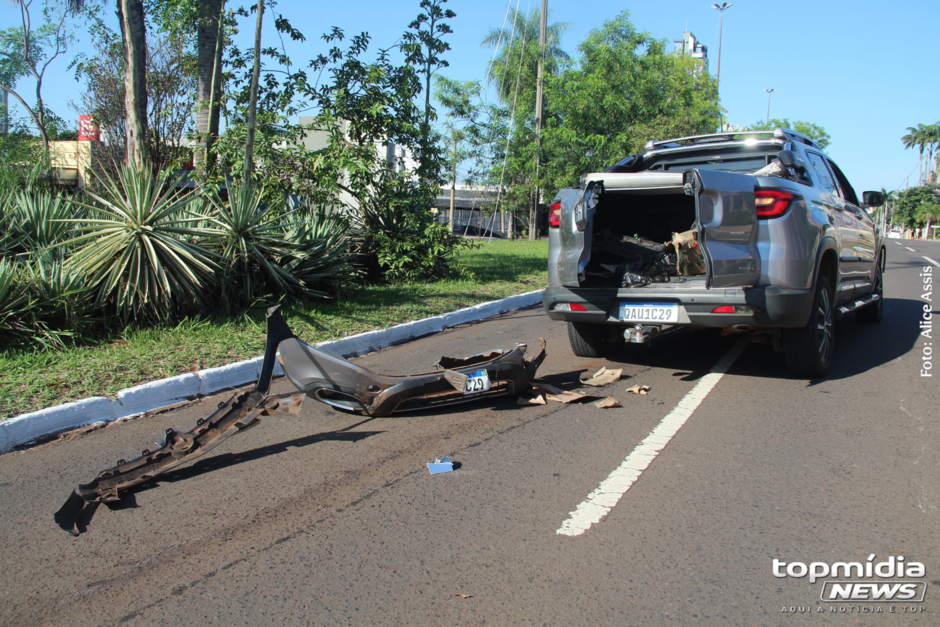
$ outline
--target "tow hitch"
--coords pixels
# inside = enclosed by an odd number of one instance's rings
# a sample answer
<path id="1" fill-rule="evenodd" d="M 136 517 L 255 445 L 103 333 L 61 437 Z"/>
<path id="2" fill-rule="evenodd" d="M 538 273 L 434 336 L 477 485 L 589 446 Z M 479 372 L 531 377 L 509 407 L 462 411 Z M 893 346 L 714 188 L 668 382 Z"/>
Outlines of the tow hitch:
<path id="1" fill-rule="evenodd" d="M 201 456 L 228 438 L 257 425 L 264 415 L 298 415 L 307 396 L 342 410 L 375 417 L 388 416 L 395 412 L 423 409 L 501 395 L 516 395 L 527 392 L 538 368 L 545 359 L 545 340 L 539 353 L 531 360 L 525 360 L 526 345 L 518 344 L 513 350 L 496 350 L 464 358 L 441 357 L 436 372 L 402 376 L 380 374 L 309 345 L 296 338 L 276 306 L 268 310 L 266 344 L 261 373 L 257 384 L 250 390 L 234 394 L 205 419 L 199 419 L 192 431 L 182 432 L 170 428 L 156 450 L 143 450 L 140 456 L 129 461 L 120 458 L 114 467 L 101 471 L 92 482 L 78 485 L 54 516 L 55 523 L 73 535 L 78 535 L 77 522 L 91 515 L 99 503 L 117 503 L 128 490 Z M 285 373 L 300 392 L 272 396 L 269 391 L 277 358 Z"/>

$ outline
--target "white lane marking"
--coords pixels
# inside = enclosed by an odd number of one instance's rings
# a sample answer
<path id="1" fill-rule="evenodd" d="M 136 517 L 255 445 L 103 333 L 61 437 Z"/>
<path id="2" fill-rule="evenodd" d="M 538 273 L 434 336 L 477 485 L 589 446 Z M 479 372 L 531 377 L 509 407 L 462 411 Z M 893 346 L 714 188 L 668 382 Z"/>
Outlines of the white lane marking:
<path id="1" fill-rule="evenodd" d="M 897 245 L 901 246 L 904 245 L 899 242 L 895 242 L 896 246 Z"/>
<path id="2" fill-rule="evenodd" d="M 906 249 L 912 252 L 916 252 L 915 250 L 909 247 L 905 246 Z"/>
<path id="3" fill-rule="evenodd" d="M 924 256 L 923 258 L 935 266 L 940 267 L 940 263 L 928 257 Z"/>
<path id="4" fill-rule="evenodd" d="M 602 519 L 616 506 L 620 499 L 671 440 L 721 379 L 748 344 L 747 338 L 741 338 L 692 389 L 683 397 L 672 411 L 664 417 L 648 436 L 635 447 L 618 468 L 613 471 L 570 515 L 556 532 L 560 535 L 575 536 L 580 535 Z"/>

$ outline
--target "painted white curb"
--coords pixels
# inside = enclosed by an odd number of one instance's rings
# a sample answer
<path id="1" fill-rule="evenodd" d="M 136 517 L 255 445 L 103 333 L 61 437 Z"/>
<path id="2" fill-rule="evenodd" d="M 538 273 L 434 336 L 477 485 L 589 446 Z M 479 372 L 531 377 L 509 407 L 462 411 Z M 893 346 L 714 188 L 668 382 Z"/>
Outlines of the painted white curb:
<path id="1" fill-rule="evenodd" d="M 30 443 L 43 436 L 100 422 L 107 422 L 157 409 L 255 381 L 260 374 L 263 357 L 256 358 L 147 383 L 119 391 L 115 400 L 103 397 L 94 397 L 64 404 L 17 416 L 0 423 L 0 454 L 9 452 L 16 446 Z M 445 314 L 331 341 L 317 343 L 317 347 L 345 358 L 355 357 L 436 333 L 449 328 L 541 304 L 543 290 L 530 292 L 480 304 Z M 274 374 L 282 377 L 283 371 L 277 362 Z"/>

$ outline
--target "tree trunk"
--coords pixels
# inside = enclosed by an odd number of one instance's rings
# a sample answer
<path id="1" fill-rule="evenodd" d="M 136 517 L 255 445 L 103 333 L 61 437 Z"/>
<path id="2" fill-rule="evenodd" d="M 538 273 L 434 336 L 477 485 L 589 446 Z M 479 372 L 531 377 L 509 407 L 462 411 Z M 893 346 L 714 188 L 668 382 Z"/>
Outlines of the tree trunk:
<path id="1" fill-rule="evenodd" d="M 534 201 L 530 212 L 529 241 L 537 240 L 538 226 L 537 222 L 538 214 L 538 207 L 540 194 L 538 177 L 539 179 L 541 140 L 541 131 L 543 124 L 542 120 L 544 108 L 543 101 L 543 71 L 546 42 L 547 18 L 547 0 L 542 0 L 540 15 L 539 50 L 537 77 L 535 124 L 536 145 L 535 166 L 536 187 L 534 193 Z"/>
<path id="2" fill-rule="evenodd" d="M 254 142 L 258 87 L 260 72 L 261 40 L 261 32 L 263 20 L 264 0 L 258 0 L 256 30 L 255 34 L 254 63 L 250 88 L 245 157 L 243 172 L 243 181 L 247 183 L 253 170 L 253 148 Z"/>
<path id="3" fill-rule="evenodd" d="M 453 231 L 453 224 L 455 215 L 455 194 L 457 170 L 457 138 L 455 134 L 453 141 L 453 157 L 452 182 L 450 195 L 449 218 L 449 227 L 452 233 Z"/>
<path id="4" fill-rule="evenodd" d="M 141 169 L 147 160 L 146 134 L 147 130 L 146 45 L 146 30 L 142 0 L 120 0 L 118 12 L 120 20 L 125 57 L 125 94 L 127 143 L 126 166 Z"/>
<path id="5" fill-rule="evenodd" d="M 200 4 L 200 13 L 197 31 L 197 77 L 195 129 L 200 138 L 199 147 L 194 154 L 194 163 L 198 165 L 207 159 L 206 155 L 218 130 L 219 107 L 218 98 L 221 85 L 221 72 L 217 70 L 221 58 L 224 41 L 222 18 L 225 4 L 224 0 L 204 0 Z"/>

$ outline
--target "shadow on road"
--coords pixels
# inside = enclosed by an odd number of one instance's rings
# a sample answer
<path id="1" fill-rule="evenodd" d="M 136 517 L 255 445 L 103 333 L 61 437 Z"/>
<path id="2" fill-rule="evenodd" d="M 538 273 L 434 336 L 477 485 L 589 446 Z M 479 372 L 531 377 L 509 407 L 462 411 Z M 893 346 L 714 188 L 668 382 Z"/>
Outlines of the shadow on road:
<path id="1" fill-rule="evenodd" d="M 835 324 L 835 352 L 830 373 L 826 378 L 810 380 L 808 385 L 814 385 L 822 381 L 846 379 L 868 371 L 895 360 L 914 348 L 920 333 L 919 322 L 923 312 L 923 302 L 915 299 L 886 298 L 884 317 L 879 324 L 858 323 L 854 314 L 849 314 Z M 607 361 L 622 364 L 675 370 L 674 376 L 683 381 L 696 381 L 710 371 L 719 358 L 727 352 L 740 335 L 722 337 L 717 330 L 682 331 L 659 338 L 649 345 L 627 345 L 618 354 L 608 357 Z M 758 377 L 792 379 L 802 378 L 788 372 L 783 353 L 774 350 L 767 344 L 752 342 L 732 368 L 732 372 Z M 540 379 L 566 389 L 578 386 L 578 376 L 590 368 L 583 370 L 554 374 Z"/>
<path id="2" fill-rule="evenodd" d="M 192 465 L 165 473 L 148 482 L 122 492 L 120 502 L 106 504 L 110 510 L 132 509 L 137 507 L 136 494 L 153 489 L 159 488 L 162 483 L 173 483 L 190 479 L 216 471 L 284 452 L 291 448 L 300 448 L 324 441 L 357 442 L 374 435 L 384 433 L 384 431 L 363 431 L 351 432 L 351 430 L 373 420 L 369 418 L 340 430 L 318 433 L 237 453 L 225 453 L 209 458 L 201 459 Z M 97 508 L 97 503 L 87 505 L 76 526 L 79 533 L 85 533 Z"/>
<path id="3" fill-rule="evenodd" d="M 897 359 L 915 347 L 920 331 L 918 322 L 922 313 L 922 301 L 909 299 L 885 298 L 884 318 L 878 324 L 860 323 L 852 313 L 835 324 L 835 351 L 829 375 L 824 378 L 808 380 L 808 388 L 826 381 L 847 379 L 874 369 Z M 735 365 L 732 370 L 757 377 L 801 379 L 787 371 L 783 353 L 774 351 L 770 346 L 752 343 Z"/>

